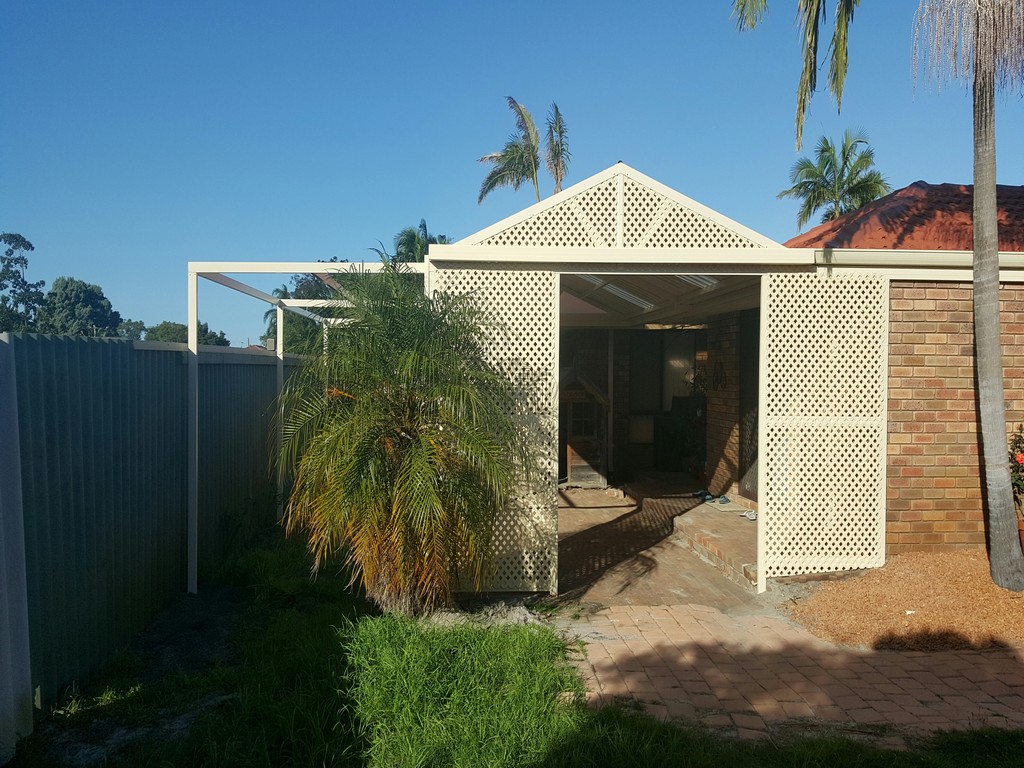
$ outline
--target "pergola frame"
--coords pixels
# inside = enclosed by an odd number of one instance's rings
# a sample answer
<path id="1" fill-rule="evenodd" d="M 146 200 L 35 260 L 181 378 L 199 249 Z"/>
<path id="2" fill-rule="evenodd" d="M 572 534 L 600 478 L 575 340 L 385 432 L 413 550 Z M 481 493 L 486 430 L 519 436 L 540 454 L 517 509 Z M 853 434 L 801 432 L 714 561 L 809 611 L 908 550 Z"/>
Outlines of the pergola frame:
<path id="1" fill-rule="evenodd" d="M 622 164 L 617 165 L 455 244 L 432 244 L 423 264 L 406 264 L 411 271 L 424 275 L 424 291 L 433 292 L 439 273 L 466 270 L 505 272 L 549 272 L 558 276 L 562 291 L 589 302 L 604 298 L 607 303 L 599 313 L 559 314 L 561 327 L 643 328 L 647 324 L 697 323 L 714 315 L 762 305 L 761 277 L 781 273 L 872 275 L 892 280 L 972 282 L 972 252 L 785 248 Z M 275 306 L 277 314 L 277 383 L 279 392 L 284 383 L 284 315 L 290 311 L 325 324 L 334 321 L 317 313 L 317 309 L 338 304 L 329 300 L 280 299 L 226 275 L 231 274 L 314 274 L 337 288 L 331 276 L 354 271 L 373 273 L 383 269 L 380 263 L 288 262 L 190 262 L 188 266 L 188 419 L 189 470 L 188 489 L 188 591 L 197 591 L 198 541 L 198 282 L 201 277 Z M 670 203 L 725 229 L 753 247 L 733 247 L 727 242 L 710 247 L 649 247 L 638 241 L 625 242 L 625 185 L 641 186 L 664 199 L 645 238 L 671 213 Z M 615 212 L 604 214 L 614 220 L 614 237 L 596 240 L 583 248 L 570 243 L 551 245 L 522 242 L 500 244 L 507 234 L 551 214 L 557 207 L 579 211 L 582 199 L 599 185 L 618 190 L 598 201 Z M 1024 283 L 1024 253 L 1000 253 L 1001 282 Z M 722 281 L 686 281 L 686 276 L 714 276 Z M 639 287 L 655 291 L 641 302 L 635 294 Z M 679 281 L 666 281 L 664 276 L 677 276 Z M 615 306 L 615 296 L 627 298 Z M 584 285 L 579 276 L 590 278 Z"/>

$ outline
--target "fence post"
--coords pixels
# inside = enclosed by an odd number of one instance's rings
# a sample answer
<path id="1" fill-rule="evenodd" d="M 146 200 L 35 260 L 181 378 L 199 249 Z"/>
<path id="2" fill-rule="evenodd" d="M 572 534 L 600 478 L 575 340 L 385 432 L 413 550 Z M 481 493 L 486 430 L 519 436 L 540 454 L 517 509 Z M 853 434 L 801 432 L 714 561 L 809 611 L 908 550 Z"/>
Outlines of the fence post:
<path id="1" fill-rule="evenodd" d="M 187 522 L 187 591 L 195 595 L 198 591 L 198 531 L 199 417 L 198 352 L 198 273 L 190 271 L 188 277 L 188 410 L 187 477 L 188 499 Z"/>
<path id="2" fill-rule="evenodd" d="M 33 726 L 32 694 L 21 478 L 20 447 L 14 358 L 10 334 L 0 334 L 0 435 L 5 436 L 0 442 L 0 765 L 13 758 L 17 740 L 30 734 Z"/>

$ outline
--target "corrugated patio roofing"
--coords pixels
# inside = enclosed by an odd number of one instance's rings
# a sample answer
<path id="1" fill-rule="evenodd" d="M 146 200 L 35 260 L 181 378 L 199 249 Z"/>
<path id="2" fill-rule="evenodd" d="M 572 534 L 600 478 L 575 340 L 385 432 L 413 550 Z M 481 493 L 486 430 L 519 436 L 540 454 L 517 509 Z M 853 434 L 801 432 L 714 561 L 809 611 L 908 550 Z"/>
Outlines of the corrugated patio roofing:
<path id="1" fill-rule="evenodd" d="M 820 225 L 785 242 L 786 247 L 930 250 L 973 251 L 973 185 L 929 184 L 923 181 L 917 181 L 855 211 Z M 1024 186 L 999 185 L 997 189 L 999 238 L 1000 250 L 1006 252 L 1024 252 Z"/>

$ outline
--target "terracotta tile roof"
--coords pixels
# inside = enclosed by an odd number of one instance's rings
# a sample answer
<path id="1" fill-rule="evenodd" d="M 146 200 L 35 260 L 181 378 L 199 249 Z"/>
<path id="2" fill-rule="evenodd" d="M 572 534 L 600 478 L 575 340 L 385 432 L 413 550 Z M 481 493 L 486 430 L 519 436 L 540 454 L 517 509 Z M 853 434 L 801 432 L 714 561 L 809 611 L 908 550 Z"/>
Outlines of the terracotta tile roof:
<path id="1" fill-rule="evenodd" d="M 788 247 L 872 248 L 878 249 L 959 250 L 969 251 L 973 249 L 973 185 L 934 184 L 918 181 L 855 211 L 818 226 L 785 242 Z M 1024 252 L 1024 186 L 999 185 L 997 190 L 1000 251 Z"/>

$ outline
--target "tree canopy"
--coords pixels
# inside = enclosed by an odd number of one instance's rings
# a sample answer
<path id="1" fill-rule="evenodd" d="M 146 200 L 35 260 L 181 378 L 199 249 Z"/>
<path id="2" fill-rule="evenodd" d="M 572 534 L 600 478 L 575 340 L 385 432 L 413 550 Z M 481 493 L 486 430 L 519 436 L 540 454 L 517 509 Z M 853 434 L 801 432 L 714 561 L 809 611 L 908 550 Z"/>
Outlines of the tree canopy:
<path id="1" fill-rule="evenodd" d="M 26 254 L 34 250 L 32 243 L 18 233 L 1 233 L 0 242 L 5 247 L 0 258 L 0 332 L 34 331 L 37 311 L 44 301 L 44 281 L 30 282 L 26 279 L 28 260 Z"/>
<path id="2" fill-rule="evenodd" d="M 121 320 L 120 314 L 112 308 L 110 301 L 106 298 L 101 287 L 72 277 L 61 276 L 55 280 L 36 316 L 36 330 L 41 333 L 87 336 L 117 336 Z"/>
<path id="3" fill-rule="evenodd" d="M 145 341 L 158 341 L 182 343 L 188 343 L 188 328 L 187 324 L 170 321 L 163 321 L 146 329 Z M 198 341 L 199 345 L 230 346 L 230 342 L 223 331 L 211 331 L 207 323 L 201 322 L 197 325 L 198 335 Z"/>

